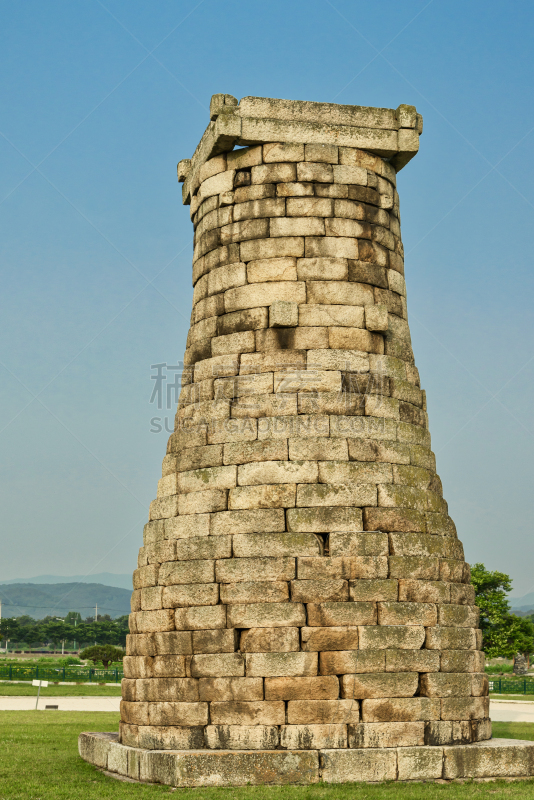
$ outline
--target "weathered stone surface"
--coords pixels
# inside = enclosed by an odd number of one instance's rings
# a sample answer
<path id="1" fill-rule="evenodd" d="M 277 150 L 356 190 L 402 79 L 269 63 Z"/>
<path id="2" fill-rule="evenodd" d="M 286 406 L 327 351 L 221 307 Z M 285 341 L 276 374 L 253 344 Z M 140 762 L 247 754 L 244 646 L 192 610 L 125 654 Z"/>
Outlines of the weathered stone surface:
<path id="1" fill-rule="evenodd" d="M 388 722 L 386 723 L 361 723 L 348 725 L 348 748 L 378 748 L 401 747 L 415 747 L 424 745 L 425 722 Z"/>
<path id="2" fill-rule="evenodd" d="M 361 717 L 363 722 L 393 722 L 400 721 L 405 722 L 425 720 L 439 720 L 441 708 L 440 701 L 435 699 L 415 697 L 409 698 L 363 699 L 361 706 Z"/>
<path id="3" fill-rule="evenodd" d="M 347 726 L 343 724 L 330 723 L 325 725 L 318 724 L 302 725 L 290 725 L 282 726 L 280 732 L 280 742 L 281 746 L 289 749 L 316 749 L 324 747 L 339 748 L 345 748 L 347 745 Z"/>
<path id="4" fill-rule="evenodd" d="M 285 721 L 285 705 L 283 701 L 236 701 L 232 702 L 220 701 L 213 701 L 210 705 L 211 724 L 248 725 L 282 725 Z"/>
<path id="5" fill-rule="evenodd" d="M 245 654 L 247 676 L 256 677 L 293 677 L 316 676 L 318 671 L 318 658 L 316 653 L 310 652 L 275 652 L 261 653 L 255 652 Z"/>
<path id="6" fill-rule="evenodd" d="M 358 647 L 358 626 L 335 627 L 331 627 L 305 627 L 301 628 L 301 634 L 302 650 L 320 652 L 324 651 L 347 650 L 356 650 Z"/>
<path id="7" fill-rule="evenodd" d="M 289 724 L 302 724 L 306 725 L 315 724 L 358 723 L 359 719 L 359 702 L 351 699 L 319 700 L 307 699 L 305 700 L 289 700 L 287 708 L 287 720 Z"/>
<path id="8" fill-rule="evenodd" d="M 207 725 L 206 730 L 206 744 L 209 749 L 234 750 L 251 750 L 276 749 L 279 743 L 279 731 L 277 726 L 265 726 Z"/>
<path id="9" fill-rule="evenodd" d="M 304 605 L 295 603 L 256 603 L 245 605 L 228 605 L 228 623 L 230 627 L 241 628 L 300 627 L 306 623 Z"/>
<path id="10" fill-rule="evenodd" d="M 243 677 L 218 677 L 216 678 L 200 678 L 198 682 L 198 687 L 199 699 L 203 701 L 218 701 L 233 702 L 252 701 L 263 700 L 263 682 L 262 678 Z"/>
<path id="11" fill-rule="evenodd" d="M 347 750 L 325 749 L 320 752 L 320 757 L 322 780 L 326 783 L 369 782 L 379 782 L 396 779 L 397 763 L 397 757 L 396 750 L 354 749 Z"/>
<path id="12" fill-rule="evenodd" d="M 337 676 L 321 676 L 317 677 L 265 677 L 265 700 L 271 700 L 331 700 L 339 697 L 339 681 Z"/>
<path id="13" fill-rule="evenodd" d="M 503 739 L 495 739 L 487 743 L 483 742 L 468 746 L 443 747 L 443 776 L 448 779 L 468 777 L 480 778 L 491 777 L 525 777 L 534 774 L 534 749 L 531 742 Z"/>
<path id="14" fill-rule="evenodd" d="M 240 641 L 240 649 L 242 653 L 263 652 L 289 652 L 300 650 L 299 639 L 299 628 L 295 627 L 277 628 L 266 628 L 254 628 L 242 631 Z"/>
<path id="15" fill-rule="evenodd" d="M 341 677 L 341 696 L 345 698 L 361 699 L 365 698 L 398 697 L 412 697 L 418 689 L 418 674 L 405 672 L 399 673 L 384 673 L 377 672 L 370 674 L 346 674 Z"/>

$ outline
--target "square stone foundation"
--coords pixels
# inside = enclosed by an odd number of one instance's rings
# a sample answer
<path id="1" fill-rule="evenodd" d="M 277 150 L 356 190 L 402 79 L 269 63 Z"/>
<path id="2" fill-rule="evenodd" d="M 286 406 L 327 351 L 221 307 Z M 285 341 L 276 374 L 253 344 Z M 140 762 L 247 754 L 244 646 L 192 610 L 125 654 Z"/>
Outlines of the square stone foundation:
<path id="1" fill-rule="evenodd" d="M 79 736 L 79 753 L 83 759 L 99 768 L 133 780 L 183 787 L 258 785 L 307 785 L 320 782 L 331 783 L 454 779 L 526 778 L 534 775 L 534 742 L 508 739 L 496 739 L 469 745 L 408 747 L 351 750 L 343 749 L 300 750 L 210 751 L 203 750 L 175 751 L 142 750 L 118 743 L 118 734 L 85 732 Z"/>

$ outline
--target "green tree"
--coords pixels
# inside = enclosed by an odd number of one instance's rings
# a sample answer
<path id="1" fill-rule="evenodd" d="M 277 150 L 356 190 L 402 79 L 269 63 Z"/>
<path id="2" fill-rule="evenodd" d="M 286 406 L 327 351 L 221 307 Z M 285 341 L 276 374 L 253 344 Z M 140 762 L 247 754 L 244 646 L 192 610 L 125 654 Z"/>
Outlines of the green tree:
<path id="1" fill-rule="evenodd" d="M 528 619 L 519 617 L 510 613 L 510 605 L 505 595 L 512 590 L 512 581 L 507 574 L 497 571 L 488 571 L 483 564 L 477 563 L 471 567 L 471 582 L 475 589 L 475 601 L 480 610 L 480 625 L 483 635 L 483 648 L 488 658 L 499 657 L 513 658 L 518 651 L 528 656 L 534 651 L 534 625 Z"/>
<path id="2" fill-rule="evenodd" d="M 69 611 L 65 618 L 65 623 L 72 625 L 79 625 L 82 621 L 81 613 L 73 611 Z"/>
<path id="3" fill-rule="evenodd" d="M 121 663 L 124 656 L 124 651 L 109 644 L 99 645 L 86 648 L 80 654 L 80 658 L 90 660 L 94 663 L 102 662 L 106 670 L 110 663 L 120 661 Z"/>

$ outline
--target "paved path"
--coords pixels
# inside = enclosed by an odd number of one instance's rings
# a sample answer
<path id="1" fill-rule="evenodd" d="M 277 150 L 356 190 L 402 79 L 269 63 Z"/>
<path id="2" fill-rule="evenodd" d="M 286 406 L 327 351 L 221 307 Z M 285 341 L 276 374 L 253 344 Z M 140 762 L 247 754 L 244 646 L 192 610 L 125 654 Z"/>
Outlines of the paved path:
<path id="1" fill-rule="evenodd" d="M 76 697 L 46 697 L 45 689 L 39 699 L 38 709 L 44 710 L 46 705 L 58 705 L 58 710 L 67 711 L 119 711 L 120 697 L 116 696 Z M 36 697 L 26 696 L 21 697 L 13 696 L 0 697 L 0 710 L 35 710 Z"/>
<path id="2" fill-rule="evenodd" d="M 494 700 L 490 702 L 490 716 L 492 720 L 497 721 L 520 722 L 534 722 L 534 702 L 530 701 L 516 701 Z"/>

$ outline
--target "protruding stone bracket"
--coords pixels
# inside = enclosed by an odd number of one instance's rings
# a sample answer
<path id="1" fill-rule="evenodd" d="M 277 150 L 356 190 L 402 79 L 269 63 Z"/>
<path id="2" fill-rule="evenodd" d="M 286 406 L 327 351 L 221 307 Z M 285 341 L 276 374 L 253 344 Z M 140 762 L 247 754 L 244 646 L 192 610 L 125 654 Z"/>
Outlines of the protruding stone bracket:
<path id="1" fill-rule="evenodd" d="M 508 739 L 496 739 L 467 745 L 441 746 L 305 750 L 181 750 L 151 751 L 119 744 L 116 733 L 81 733 L 79 739 L 79 751 L 82 758 L 101 769 L 139 781 L 164 784 L 179 787 L 301 784 L 330 783 L 429 780 L 448 780 L 514 778 L 524 778 L 534 776 L 534 742 Z"/>
<path id="2" fill-rule="evenodd" d="M 248 146 L 276 142 L 337 145 L 362 149 L 388 160 L 398 172 L 417 153 L 423 126 L 422 117 L 412 105 L 400 105 L 396 110 L 390 109 L 252 97 L 246 97 L 239 100 L 229 94 L 217 94 L 212 96 L 210 104 L 210 121 L 192 158 L 180 161 L 178 167 L 178 180 L 183 183 L 183 203 L 189 205 L 197 171 L 208 159 L 239 146 Z"/>

